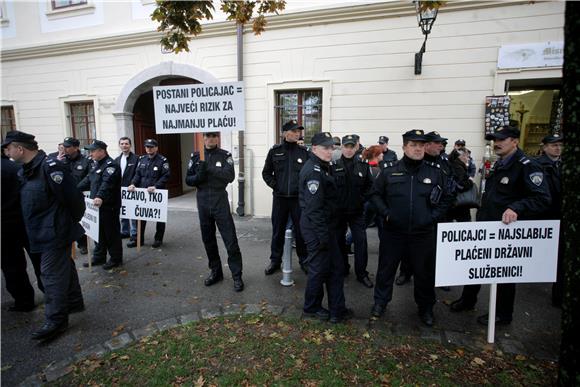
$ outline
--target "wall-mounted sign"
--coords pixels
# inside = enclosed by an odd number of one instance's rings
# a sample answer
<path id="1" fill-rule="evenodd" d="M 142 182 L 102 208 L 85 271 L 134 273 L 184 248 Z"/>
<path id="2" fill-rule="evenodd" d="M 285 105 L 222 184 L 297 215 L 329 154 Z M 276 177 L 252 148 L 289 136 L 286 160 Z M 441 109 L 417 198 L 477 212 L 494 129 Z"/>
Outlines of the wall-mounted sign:
<path id="1" fill-rule="evenodd" d="M 527 44 L 509 45 L 501 46 L 499 50 L 497 69 L 527 68 L 538 67 L 560 67 L 563 65 L 564 45 L 563 41 L 557 42 L 533 43 Z"/>
<path id="2" fill-rule="evenodd" d="M 487 96 L 485 104 L 485 134 L 489 134 L 494 133 L 500 127 L 509 125 L 509 116 L 510 96 Z"/>

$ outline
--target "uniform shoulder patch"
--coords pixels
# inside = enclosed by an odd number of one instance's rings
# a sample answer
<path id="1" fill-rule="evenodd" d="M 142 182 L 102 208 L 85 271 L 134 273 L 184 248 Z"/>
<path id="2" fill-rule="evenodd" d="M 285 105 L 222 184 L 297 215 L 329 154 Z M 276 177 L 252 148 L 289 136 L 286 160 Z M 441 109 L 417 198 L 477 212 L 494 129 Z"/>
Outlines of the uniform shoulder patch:
<path id="1" fill-rule="evenodd" d="M 314 171 L 319 172 L 321 171 L 320 166 L 318 165 L 314 165 L 313 168 Z"/>
<path id="2" fill-rule="evenodd" d="M 113 175 L 115 171 L 115 168 L 111 166 L 112 167 L 108 167 L 107 166 L 106 171 L 109 175 Z"/>
<path id="3" fill-rule="evenodd" d="M 307 182 L 307 186 L 310 193 L 314 195 L 317 191 L 319 187 L 320 183 L 319 180 L 310 180 Z"/>
<path id="4" fill-rule="evenodd" d="M 169 163 L 165 162 L 164 164 L 163 162 L 163 168 L 167 170 L 169 169 Z"/>
<path id="5" fill-rule="evenodd" d="M 534 172 L 529 175 L 529 177 L 533 184 L 537 185 L 535 186 L 540 186 L 542 183 L 544 178 L 544 174 L 541 172 Z"/>
<path id="6" fill-rule="evenodd" d="M 61 184 L 64 178 L 64 173 L 60 171 L 53 171 L 55 172 L 51 172 L 50 175 L 51 179 L 57 184 Z"/>
<path id="7" fill-rule="evenodd" d="M 233 165 L 234 163 L 234 161 L 231 155 L 231 154 L 226 158 L 226 162 L 230 165 Z"/>

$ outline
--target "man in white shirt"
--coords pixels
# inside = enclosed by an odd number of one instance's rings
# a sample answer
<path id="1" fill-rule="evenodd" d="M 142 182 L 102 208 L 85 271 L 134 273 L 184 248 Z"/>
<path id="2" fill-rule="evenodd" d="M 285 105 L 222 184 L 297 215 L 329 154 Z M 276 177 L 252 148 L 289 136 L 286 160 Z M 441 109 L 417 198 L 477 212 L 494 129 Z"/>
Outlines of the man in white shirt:
<path id="1" fill-rule="evenodd" d="M 119 140 L 119 147 L 122 152 L 115 160 L 120 166 L 122 179 L 121 184 L 122 187 L 126 187 L 130 185 L 138 162 L 138 156 L 131 152 L 131 139 L 127 137 L 121 137 Z M 127 219 L 121 219 L 121 238 L 128 238 L 131 236 L 136 237 L 137 230 L 136 227 L 136 221 Z"/>

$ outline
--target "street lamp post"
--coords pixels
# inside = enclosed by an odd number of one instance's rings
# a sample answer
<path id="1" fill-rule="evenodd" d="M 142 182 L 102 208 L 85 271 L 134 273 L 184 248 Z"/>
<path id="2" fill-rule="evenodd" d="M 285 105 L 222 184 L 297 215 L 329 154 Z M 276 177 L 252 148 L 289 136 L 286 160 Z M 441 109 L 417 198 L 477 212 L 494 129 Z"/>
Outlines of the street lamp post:
<path id="1" fill-rule="evenodd" d="M 431 8 L 427 5 L 428 1 L 414 1 L 416 9 L 418 24 L 421 28 L 422 32 L 425 36 L 425 38 L 420 51 L 415 54 L 415 75 L 420 75 L 422 71 L 422 56 L 425 51 L 426 47 L 426 42 L 429 34 L 437 16 L 438 10 L 437 6 Z"/>

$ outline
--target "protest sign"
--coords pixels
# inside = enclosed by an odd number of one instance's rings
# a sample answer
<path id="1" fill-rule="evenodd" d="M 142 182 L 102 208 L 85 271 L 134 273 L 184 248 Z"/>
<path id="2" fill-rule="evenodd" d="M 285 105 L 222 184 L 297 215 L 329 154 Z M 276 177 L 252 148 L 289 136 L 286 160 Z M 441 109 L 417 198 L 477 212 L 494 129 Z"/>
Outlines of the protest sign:
<path id="1" fill-rule="evenodd" d="M 149 192 L 144 188 L 135 188 L 133 192 L 128 191 L 127 187 L 121 187 L 121 195 L 122 203 L 120 213 L 120 217 L 124 219 L 130 219 L 150 221 L 161 222 L 167 222 L 168 190 L 162 189 L 157 189 L 153 192 Z"/>
<path id="2" fill-rule="evenodd" d="M 506 225 L 501 222 L 477 222 L 443 223 L 438 225 L 437 236 L 436 275 L 435 283 L 437 287 L 446 286 L 476 284 L 552 282 L 556 280 L 559 232 L 560 222 L 556 220 L 547 220 L 543 221 L 519 221 Z"/>
<path id="3" fill-rule="evenodd" d="M 159 86 L 153 88 L 156 130 L 157 134 L 191 133 L 198 132 L 229 131 L 245 130 L 244 82 L 223 82 L 225 83 L 188 85 Z"/>
<path id="4" fill-rule="evenodd" d="M 99 241 L 99 208 L 93 205 L 93 199 L 85 197 L 85 212 L 80 222 L 85 231 L 86 235 L 93 240 L 98 243 Z"/>

